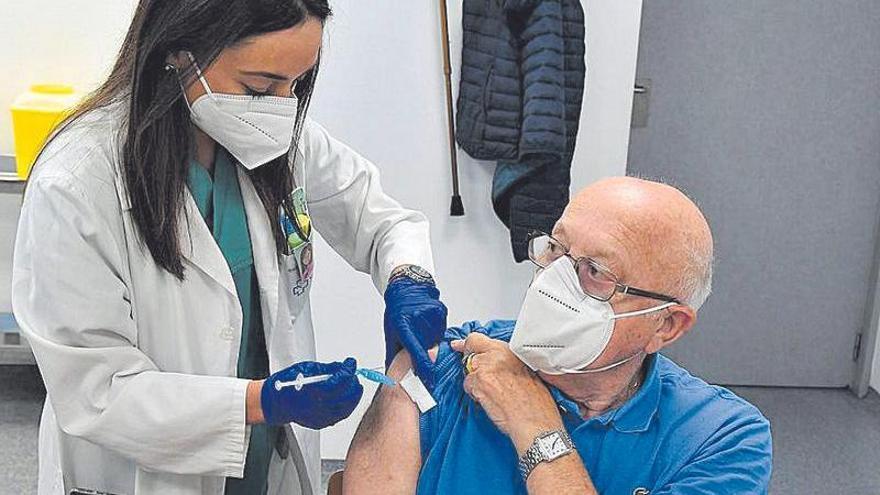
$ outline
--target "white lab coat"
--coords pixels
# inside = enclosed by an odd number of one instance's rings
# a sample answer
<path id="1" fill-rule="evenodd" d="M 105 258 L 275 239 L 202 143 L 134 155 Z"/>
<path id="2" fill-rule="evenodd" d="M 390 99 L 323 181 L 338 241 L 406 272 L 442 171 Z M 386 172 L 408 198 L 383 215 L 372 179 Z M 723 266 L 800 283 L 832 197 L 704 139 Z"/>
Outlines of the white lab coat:
<path id="1" fill-rule="evenodd" d="M 58 136 L 44 151 L 27 188 L 15 246 L 12 299 L 15 314 L 34 352 L 49 393 L 41 420 L 39 444 L 39 495 L 61 495 L 76 487 L 117 494 L 161 495 L 222 494 L 226 477 L 242 477 L 250 433 L 245 424 L 245 394 L 248 381 L 236 378 L 242 316 L 230 270 L 188 191 L 180 228 L 186 278 L 182 282 L 158 267 L 139 240 L 119 170 L 117 137 L 125 110 L 119 104 L 90 113 Z M 409 262 L 433 269 L 427 222 L 422 214 L 405 209 L 382 192 L 376 167 L 310 121 L 305 125 L 295 177 L 304 184 L 314 226 L 331 246 L 357 270 L 369 273 L 381 292 L 392 268 Z M 316 356 L 308 292 L 290 290 L 299 277 L 276 252 L 269 219 L 248 177 L 238 173 L 251 236 L 271 372 Z M 320 491 L 319 433 L 293 424 L 291 447 L 285 460 L 275 451 L 270 470 L 270 494 L 311 494 Z"/>

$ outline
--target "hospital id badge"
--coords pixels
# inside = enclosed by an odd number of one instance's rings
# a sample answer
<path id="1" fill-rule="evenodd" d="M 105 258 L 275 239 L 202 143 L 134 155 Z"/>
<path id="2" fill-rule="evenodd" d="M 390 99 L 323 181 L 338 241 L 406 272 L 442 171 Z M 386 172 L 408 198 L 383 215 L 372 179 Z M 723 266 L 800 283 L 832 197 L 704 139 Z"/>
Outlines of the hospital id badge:
<path id="1" fill-rule="evenodd" d="M 281 228 L 286 240 L 286 254 L 290 255 L 297 249 L 311 241 L 311 220 L 308 211 L 308 207 L 305 198 L 305 193 L 303 187 L 298 187 L 283 201 L 279 208 L 279 220 Z"/>
<path id="2" fill-rule="evenodd" d="M 285 248 L 285 269 L 289 272 L 296 271 L 297 280 L 292 289 L 295 295 L 301 295 L 309 285 L 314 270 L 313 245 L 311 241 L 312 231 L 311 221 L 305 196 L 305 190 L 301 187 L 297 187 L 283 202 L 279 210 L 279 219 L 282 231 L 286 239 Z"/>

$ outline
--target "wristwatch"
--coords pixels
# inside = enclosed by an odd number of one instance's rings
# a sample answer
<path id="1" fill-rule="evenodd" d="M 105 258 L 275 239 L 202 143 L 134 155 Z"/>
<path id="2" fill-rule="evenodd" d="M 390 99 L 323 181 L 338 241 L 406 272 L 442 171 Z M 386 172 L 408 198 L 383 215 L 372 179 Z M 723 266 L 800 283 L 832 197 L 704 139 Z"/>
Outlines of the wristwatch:
<path id="1" fill-rule="evenodd" d="M 433 285 L 435 285 L 434 279 L 430 273 L 422 267 L 415 265 L 402 265 L 393 270 L 389 278 L 389 282 L 401 277 L 406 277 L 420 283 L 427 283 Z"/>
<path id="2" fill-rule="evenodd" d="M 571 453 L 574 451 L 574 445 L 568 433 L 562 429 L 550 431 L 543 433 L 537 437 L 519 460 L 519 469 L 524 481 L 528 479 L 528 477 L 535 467 L 542 462 L 549 462 Z"/>

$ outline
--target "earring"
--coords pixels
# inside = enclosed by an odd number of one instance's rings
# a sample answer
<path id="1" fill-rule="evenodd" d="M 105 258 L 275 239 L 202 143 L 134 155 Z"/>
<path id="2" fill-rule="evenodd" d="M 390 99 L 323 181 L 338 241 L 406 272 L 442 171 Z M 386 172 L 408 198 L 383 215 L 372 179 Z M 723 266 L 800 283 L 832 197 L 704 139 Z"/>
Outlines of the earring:
<path id="1" fill-rule="evenodd" d="M 175 71 L 176 73 L 179 69 L 175 66 L 173 64 L 167 63 L 164 68 L 166 72 Z"/>

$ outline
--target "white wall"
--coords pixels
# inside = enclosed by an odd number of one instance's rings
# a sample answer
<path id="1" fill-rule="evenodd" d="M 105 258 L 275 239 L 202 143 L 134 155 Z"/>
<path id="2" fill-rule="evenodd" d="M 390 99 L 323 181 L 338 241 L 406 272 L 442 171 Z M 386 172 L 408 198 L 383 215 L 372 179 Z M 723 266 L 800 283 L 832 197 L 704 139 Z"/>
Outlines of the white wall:
<path id="1" fill-rule="evenodd" d="M 335 0 L 335 17 L 329 27 L 323 70 L 312 114 L 338 136 L 381 166 L 385 189 L 407 206 L 425 211 L 431 222 L 438 279 L 453 325 L 469 319 L 515 318 L 532 270 L 528 264 L 514 265 L 506 231 L 493 214 L 489 195 L 493 164 L 478 162 L 459 152 L 462 192 L 467 216 L 456 219 L 448 215 L 451 186 L 445 124 L 445 109 L 438 2 L 384 1 L 380 10 L 373 1 Z M 641 0 L 584 1 L 588 19 L 588 89 L 573 170 L 573 188 L 578 188 L 604 176 L 625 174 L 641 4 Z M 368 366 L 380 365 L 384 356 L 381 332 L 382 303 L 365 276 L 355 275 L 322 243 L 317 258 L 317 279 L 312 292 L 320 358 L 339 359 L 351 354 Z M 323 455 L 327 458 L 342 458 L 367 400 L 352 418 L 327 431 L 323 438 Z M 458 71 L 461 47 L 461 2 L 451 1 L 449 7 L 454 73 Z"/>
<path id="2" fill-rule="evenodd" d="M 441 58 L 438 2 L 330 0 L 336 14 L 328 29 L 324 64 L 312 115 L 335 134 L 381 166 L 385 189 L 407 206 L 424 211 L 431 221 L 438 279 L 453 325 L 467 319 L 514 318 L 533 269 L 512 262 L 507 232 L 492 213 L 489 193 L 493 166 L 459 154 L 461 184 L 467 215 L 459 219 L 447 216 L 451 187 L 445 123 L 445 105 Z M 63 81 L 89 90 L 107 71 L 130 18 L 134 0 L 33 0 L 6 6 L 0 20 L 4 43 L 0 51 L 0 65 L 16 77 L 3 79 L 0 90 L 0 153 L 11 153 L 11 131 L 7 108 L 15 96 L 34 82 Z M 641 0 L 586 0 L 588 39 L 588 87 L 573 171 L 573 188 L 578 188 L 604 176 L 624 174 L 625 168 L 641 6 Z M 355 354 L 363 365 L 378 366 L 383 358 L 381 325 L 382 303 L 366 276 L 356 274 L 319 240 L 313 301 L 320 359 L 333 360 Z M 323 455 L 327 458 L 342 458 L 367 401 L 352 418 L 327 431 L 323 438 Z M 449 2 L 454 72 L 459 67 L 461 30 L 460 1 Z"/>
<path id="3" fill-rule="evenodd" d="M 13 143 L 9 108 L 16 96 L 33 84 L 43 82 L 60 82 L 74 85 L 77 89 L 90 90 L 107 74 L 127 28 L 137 0 L 41 0 L 3 1 L 0 17 L 0 66 L 4 70 L 0 84 L 0 154 L 13 154 Z"/>

